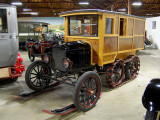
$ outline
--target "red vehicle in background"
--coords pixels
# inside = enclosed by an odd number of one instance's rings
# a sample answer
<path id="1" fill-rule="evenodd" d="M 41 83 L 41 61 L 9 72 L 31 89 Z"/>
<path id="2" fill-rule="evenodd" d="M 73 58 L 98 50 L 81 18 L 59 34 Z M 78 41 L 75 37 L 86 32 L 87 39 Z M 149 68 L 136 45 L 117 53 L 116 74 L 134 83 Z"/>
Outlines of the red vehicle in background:
<path id="1" fill-rule="evenodd" d="M 40 40 L 38 41 L 36 41 L 32 39 L 28 39 L 26 42 L 26 48 L 28 51 L 28 56 L 30 61 L 33 62 L 35 59 L 35 57 L 41 57 L 43 59 L 49 59 L 49 57 L 51 53 L 53 45 L 57 44 L 62 43 L 64 42 L 64 38 L 59 36 L 55 36 L 57 35 L 51 32 L 53 31 L 49 31 L 49 33 L 42 33 L 40 37 Z"/>
<path id="2" fill-rule="evenodd" d="M 0 64 L 0 79 L 11 79 L 14 81 L 15 81 L 19 78 L 18 77 L 22 76 L 23 71 L 25 71 L 25 67 L 22 62 L 23 62 L 23 60 L 18 52 L 18 36 L 17 38 L 18 33 L 17 20 L 17 16 L 16 7 L 14 6 L 4 4 L 0 4 L 0 40 L 0 57 L 1 55 Z M 11 14 L 6 14 L 9 13 Z"/>

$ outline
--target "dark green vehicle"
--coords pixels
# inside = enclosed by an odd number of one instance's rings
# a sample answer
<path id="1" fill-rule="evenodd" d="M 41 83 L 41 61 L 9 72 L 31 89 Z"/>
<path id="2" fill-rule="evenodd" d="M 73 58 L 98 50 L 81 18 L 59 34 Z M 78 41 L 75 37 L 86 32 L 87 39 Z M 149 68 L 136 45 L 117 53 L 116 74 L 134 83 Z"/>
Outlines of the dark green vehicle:
<path id="1" fill-rule="evenodd" d="M 34 41 L 38 41 L 40 39 L 40 35 L 43 33 L 48 33 L 48 23 L 40 22 L 24 21 L 20 21 L 22 22 L 18 22 L 18 28 L 19 44 L 19 49 L 25 50 L 26 48 L 25 49 L 25 44 L 26 40 L 31 39 L 36 40 Z"/>

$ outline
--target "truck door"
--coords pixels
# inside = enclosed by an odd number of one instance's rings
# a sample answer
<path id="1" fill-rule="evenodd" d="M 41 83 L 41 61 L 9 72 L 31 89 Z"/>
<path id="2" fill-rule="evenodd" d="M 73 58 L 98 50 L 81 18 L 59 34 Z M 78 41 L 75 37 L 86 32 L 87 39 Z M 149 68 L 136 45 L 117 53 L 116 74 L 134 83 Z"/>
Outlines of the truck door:
<path id="1" fill-rule="evenodd" d="M 17 58 L 14 53 L 15 53 L 13 46 L 14 43 L 12 43 L 12 34 L 13 34 L 10 29 L 11 26 L 9 21 L 11 21 L 10 19 L 10 15 L 9 8 L 7 8 L 3 7 L 5 8 L 0 8 L 0 67 L 3 67 L 10 66 L 14 65 L 16 61 L 15 57 Z"/>

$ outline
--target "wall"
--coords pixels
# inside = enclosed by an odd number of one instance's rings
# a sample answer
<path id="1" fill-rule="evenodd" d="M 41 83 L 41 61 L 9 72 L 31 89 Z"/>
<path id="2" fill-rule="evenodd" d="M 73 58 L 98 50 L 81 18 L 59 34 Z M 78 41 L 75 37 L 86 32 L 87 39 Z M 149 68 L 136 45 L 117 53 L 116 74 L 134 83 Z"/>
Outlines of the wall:
<path id="1" fill-rule="evenodd" d="M 149 40 L 149 36 L 152 35 L 153 43 L 154 45 L 155 43 L 156 48 L 160 49 L 160 17 L 153 17 L 151 18 L 146 18 L 146 29 L 145 27 L 146 31 L 147 37 Z M 156 29 L 152 29 L 152 21 L 156 21 Z"/>
<path id="2" fill-rule="evenodd" d="M 33 21 L 44 22 L 48 23 L 52 25 L 57 25 L 64 24 L 64 18 L 62 17 L 20 17 L 19 16 L 18 21 Z"/>
<path id="3" fill-rule="evenodd" d="M 18 21 L 34 21 L 34 18 L 32 17 L 20 17 L 19 16 Z"/>
<path id="4" fill-rule="evenodd" d="M 52 25 L 59 25 L 64 24 L 64 18 L 62 17 L 34 17 L 34 21 L 45 22 L 46 22 Z"/>
<path id="5" fill-rule="evenodd" d="M 62 17 L 20 17 L 19 16 L 18 21 L 32 21 L 43 22 L 51 24 L 47 27 L 50 29 L 55 33 L 58 34 L 64 34 L 64 18 Z"/>

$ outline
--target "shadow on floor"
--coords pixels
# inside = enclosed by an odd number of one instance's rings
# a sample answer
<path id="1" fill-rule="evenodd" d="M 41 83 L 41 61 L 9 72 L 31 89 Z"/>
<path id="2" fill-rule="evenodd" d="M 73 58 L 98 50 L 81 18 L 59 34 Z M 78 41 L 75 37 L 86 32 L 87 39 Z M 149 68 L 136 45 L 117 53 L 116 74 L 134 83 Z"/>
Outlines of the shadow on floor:
<path id="1" fill-rule="evenodd" d="M 144 51 L 138 51 L 137 50 L 136 55 L 152 55 L 154 54 Z"/>
<path id="2" fill-rule="evenodd" d="M 4 88 L 8 87 L 15 86 L 15 85 L 17 82 L 18 81 L 14 81 L 11 79 L 1 79 L 0 82 L 0 88 Z"/>

